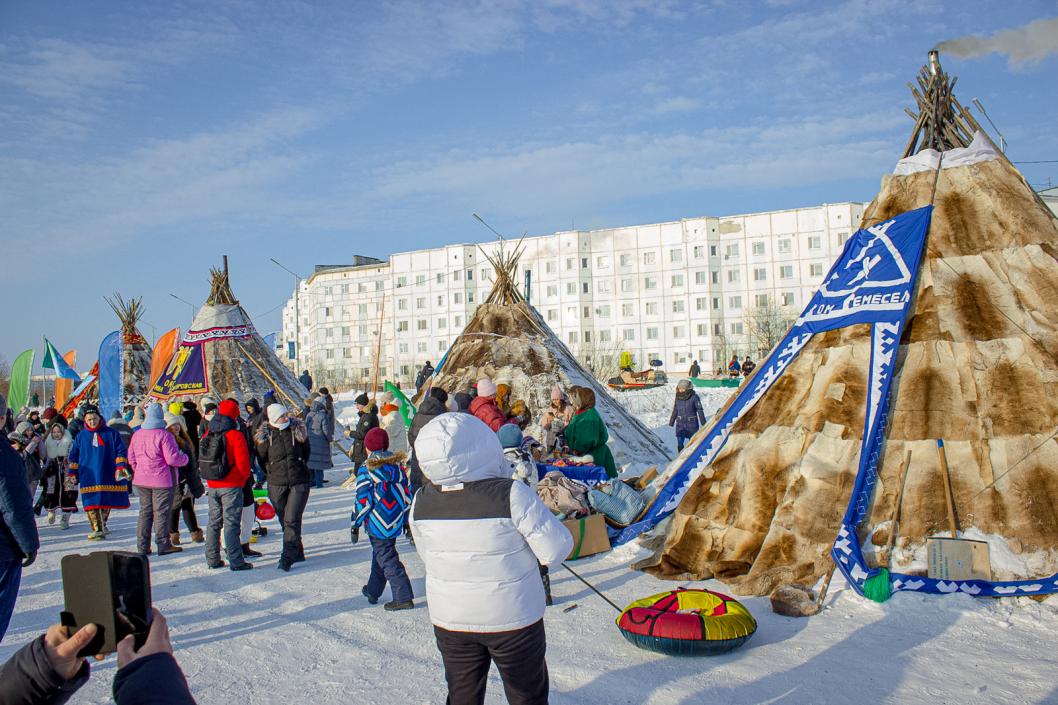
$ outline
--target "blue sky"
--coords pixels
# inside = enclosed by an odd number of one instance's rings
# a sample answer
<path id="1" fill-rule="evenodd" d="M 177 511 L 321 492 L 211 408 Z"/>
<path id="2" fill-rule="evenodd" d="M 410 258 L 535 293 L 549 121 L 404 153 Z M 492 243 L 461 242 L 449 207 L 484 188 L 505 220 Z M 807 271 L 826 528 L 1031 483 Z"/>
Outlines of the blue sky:
<path id="1" fill-rule="evenodd" d="M 101 297 L 114 291 L 145 298 L 147 321 L 161 331 L 189 323 L 189 308 L 169 297 L 170 291 L 198 305 L 208 292 L 208 267 L 230 255 L 235 293 L 253 317 L 278 307 L 290 293 L 292 278 L 269 261 L 271 256 L 303 274 L 318 264 L 490 237 L 470 216 L 477 211 L 502 232 L 541 234 L 571 227 L 589 228 L 870 199 L 909 135 L 907 83 L 939 40 L 999 30 L 1058 15 L 1056 2 L 806 1 L 668 3 L 631 0 L 547 0 L 492 2 L 208 2 L 0 3 L 0 242 L 3 246 L 0 352 L 9 360 L 47 334 L 60 348 L 78 347 L 84 368 L 117 321 Z M 964 102 L 977 95 L 1005 133 L 1013 160 L 1058 159 L 1057 56 L 1021 60 L 993 54 L 973 59 L 942 57 Z M 1058 182 L 1058 163 L 1022 167 L 1031 183 Z M 279 312 L 255 320 L 262 332 L 278 328 Z"/>

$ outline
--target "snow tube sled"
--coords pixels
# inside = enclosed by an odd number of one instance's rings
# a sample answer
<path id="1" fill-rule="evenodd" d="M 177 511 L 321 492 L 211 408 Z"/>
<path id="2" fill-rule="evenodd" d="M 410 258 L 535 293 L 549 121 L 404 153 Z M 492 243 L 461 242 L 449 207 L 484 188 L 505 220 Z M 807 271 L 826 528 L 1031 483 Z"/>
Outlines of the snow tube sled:
<path id="1" fill-rule="evenodd" d="M 757 628 L 756 620 L 741 603 L 723 594 L 707 590 L 689 589 L 677 589 L 638 600 L 632 603 L 621 613 L 616 622 L 623 636 L 637 647 L 672 656 L 697 656 L 721 654 L 739 647 L 751 637 Z"/>

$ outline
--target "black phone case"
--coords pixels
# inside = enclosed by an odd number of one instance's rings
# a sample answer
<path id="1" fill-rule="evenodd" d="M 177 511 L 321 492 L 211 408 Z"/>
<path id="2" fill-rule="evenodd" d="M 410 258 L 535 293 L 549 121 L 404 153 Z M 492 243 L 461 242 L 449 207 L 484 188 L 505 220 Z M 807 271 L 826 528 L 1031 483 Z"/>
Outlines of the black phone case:
<path id="1" fill-rule="evenodd" d="M 83 555 L 66 555 L 61 561 L 65 609 L 61 615 L 61 624 L 70 628 L 71 633 L 88 624 L 96 624 L 99 631 L 96 638 L 78 655 L 83 656 L 112 653 L 120 641 L 130 634 L 134 635 L 136 649 L 140 648 L 146 639 L 152 615 L 149 563 L 147 557 L 138 553 L 114 551 L 101 551 Z"/>

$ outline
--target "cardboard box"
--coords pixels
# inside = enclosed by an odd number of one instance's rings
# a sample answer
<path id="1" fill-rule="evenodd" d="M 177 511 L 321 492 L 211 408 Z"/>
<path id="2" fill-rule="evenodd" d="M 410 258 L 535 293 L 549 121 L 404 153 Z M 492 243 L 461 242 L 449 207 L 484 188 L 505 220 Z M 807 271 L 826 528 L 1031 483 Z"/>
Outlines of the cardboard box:
<path id="1" fill-rule="evenodd" d="M 929 538 L 927 542 L 928 577 L 943 580 L 972 580 L 976 579 L 992 581 L 990 568 L 989 549 L 987 542 L 962 539 L 940 538 Z"/>
<path id="2" fill-rule="evenodd" d="M 593 514 L 583 518 L 566 520 L 561 523 L 570 531 L 574 541 L 574 548 L 566 560 L 572 560 L 611 550 L 611 546 L 604 517 L 602 514 Z"/>

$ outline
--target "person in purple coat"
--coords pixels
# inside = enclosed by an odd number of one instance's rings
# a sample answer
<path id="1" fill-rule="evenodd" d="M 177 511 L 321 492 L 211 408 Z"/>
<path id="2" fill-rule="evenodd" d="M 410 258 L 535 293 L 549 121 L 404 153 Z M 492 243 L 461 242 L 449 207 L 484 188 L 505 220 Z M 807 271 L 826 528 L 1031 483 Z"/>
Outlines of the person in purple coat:
<path id="1" fill-rule="evenodd" d="M 681 452 L 687 440 L 693 437 L 706 421 L 700 398 L 695 392 L 690 380 L 685 379 L 678 382 L 673 410 L 668 424 L 675 427 L 677 443 L 677 452 Z"/>
<path id="2" fill-rule="evenodd" d="M 133 434 L 128 451 L 128 460 L 133 472 L 133 485 L 141 498 L 137 529 L 138 551 L 145 554 L 150 554 L 150 536 L 153 527 L 159 556 L 182 551 L 180 547 L 172 545 L 169 529 L 171 511 L 178 480 L 178 469 L 188 464 L 190 460 L 167 429 L 161 404 L 153 403 L 147 409 L 146 418 L 139 431 Z"/>

